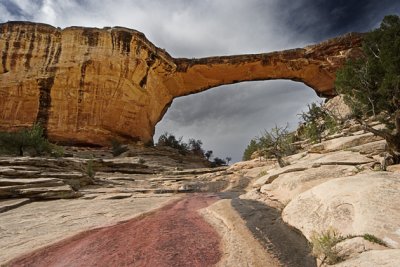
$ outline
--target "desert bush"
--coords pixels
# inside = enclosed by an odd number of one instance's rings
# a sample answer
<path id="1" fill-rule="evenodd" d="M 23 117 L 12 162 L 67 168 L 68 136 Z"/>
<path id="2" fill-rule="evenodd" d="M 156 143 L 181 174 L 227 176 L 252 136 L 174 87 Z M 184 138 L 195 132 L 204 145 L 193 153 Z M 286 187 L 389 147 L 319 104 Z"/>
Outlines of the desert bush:
<path id="1" fill-rule="evenodd" d="M 205 152 L 204 155 L 205 156 L 207 160 L 210 160 L 211 156 L 212 156 L 213 152 L 212 150 L 209 150 Z"/>
<path id="2" fill-rule="evenodd" d="M 114 157 L 118 156 L 125 152 L 129 150 L 127 146 L 122 145 L 118 140 L 114 139 L 112 140 L 111 141 L 111 145 L 112 153 Z"/>
<path id="3" fill-rule="evenodd" d="M 396 15 L 385 16 L 380 27 L 366 34 L 363 39 L 362 49 L 364 56 L 356 59 L 351 59 L 337 72 L 335 85 L 336 89 L 339 93 L 344 94 L 344 99 L 346 103 L 352 110 L 352 117 L 356 119 L 365 129 L 385 139 L 387 143 L 388 151 L 393 158 L 395 163 L 400 163 L 400 17 Z M 376 129 L 370 126 L 366 118 L 373 116 L 386 125 L 385 129 Z"/>
<path id="4" fill-rule="evenodd" d="M 86 166 L 86 175 L 92 179 L 94 179 L 96 174 L 96 171 L 94 169 L 94 163 L 92 159 L 91 159 L 87 161 Z"/>
<path id="5" fill-rule="evenodd" d="M 303 112 L 299 115 L 303 123 L 302 133 L 303 137 L 308 138 L 313 142 L 321 142 L 322 139 L 325 133 L 328 134 L 332 134 L 336 132 L 338 128 L 338 124 L 336 118 L 324 107 L 322 103 L 316 104 L 318 103 L 313 103 L 310 105 L 308 105 L 308 111 Z"/>
<path id="6" fill-rule="evenodd" d="M 213 160 L 213 166 L 223 166 L 227 164 L 225 160 L 221 159 L 222 158 L 215 157 Z"/>
<path id="7" fill-rule="evenodd" d="M 43 127 L 39 124 L 34 124 L 31 128 L 27 128 L 14 132 L 0 132 L 0 141 L 1 153 L 7 154 L 23 156 L 25 152 L 32 149 L 35 155 L 42 155 L 46 153 L 51 153 L 52 149 L 52 146 L 49 142 L 44 136 L 44 131 Z"/>
<path id="8" fill-rule="evenodd" d="M 313 255 L 321 261 L 320 267 L 325 263 L 330 264 L 336 264 L 344 259 L 339 255 L 339 251 L 336 247 L 337 244 L 345 239 L 344 237 L 340 235 L 337 231 L 332 228 L 330 228 L 325 231 L 318 233 L 314 232 L 311 236 L 311 240 L 312 250 Z"/>
<path id="9" fill-rule="evenodd" d="M 139 164 L 144 164 L 146 162 L 143 158 L 139 158 L 138 161 Z"/>
<path id="10" fill-rule="evenodd" d="M 250 160 L 253 153 L 259 150 L 259 144 L 257 142 L 257 138 L 256 140 L 255 138 L 251 140 L 249 144 L 246 148 L 241 159 L 245 161 Z"/>
<path id="11" fill-rule="evenodd" d="M 293 154 L 295 151 L 292 144 L 293 136 L 287 129 L 289 126 L 283 127 L 276 126 L 269 131 L 265 131 L 263 135 L 258 138 L 258 144 L 263 155 L 267 158 L 272 157 L 276 158 L 280 167 L 283 167 L 289 164 L 283 160 L 283 157 Z"/>
<path id="12" fill-rule="evenodd" d="M 158 140 L 157 146 L 167 146 L 176 149 L 182 154 L 191 153 L 198 156 L 203 158 L 208 156 L 209 159 L 212 155 L 212 151 L 208 151 L 209 154 L 206 155 L 203 148 L 202 147 L 203 144 L 201 140 L 197 140 L 192 138 L 186 143 L 182 141 L 183 137 L 181 137 L 177 139 L 174 135 L 167 132 L 166 132 L 160 136 Z"/>
<path id="13" fill-rule="evenodd" d="M 361 236 L 363 237 L 363 238 L 368 241 L 374 243 L 387 247 L 387 244 L 381 239 L 371 234 L 365 234 Z"/>
<path id="14" fill-rule="evenodd" d="M 57 158 L 63 157 L 65 154 L 64 148 L 63 147 L 52 144 L 51 145 L 51 155 Z"/>
<path id="15" fill-rule="evenodd" d="M 203 144 L 201 140 L 189 139 L 188 145 L 187 146 L 190 151 L 194 154 L 199 156 L 204 157 L 204 151 L 202 147 L 202 143 Z"/>
<path id="16" fill-rule="evenodd" d="M 184 153 L 188 151 L 188 145 L 182 141 L 183 137 L 181 137 L 178 139 L 172 134 L 165 132 L 164 134 L 160 135 L 159 140 L 158 138 L 157 146 L 167 146 L 178 150 Z"/>
<path id="17" fill-rule="evenodd" d="M 265 170 L 263 170 L 256 176 L 259 178 L 268 174 L 269 173 Z"/>

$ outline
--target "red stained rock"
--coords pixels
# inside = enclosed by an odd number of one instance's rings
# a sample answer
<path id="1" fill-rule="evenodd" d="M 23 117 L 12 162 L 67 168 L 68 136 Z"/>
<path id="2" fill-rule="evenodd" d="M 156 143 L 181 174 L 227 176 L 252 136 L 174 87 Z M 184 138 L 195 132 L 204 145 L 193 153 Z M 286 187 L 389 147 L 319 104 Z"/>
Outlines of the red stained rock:
<path id="1" fill-rule="evenodd" d="M 70 266 L 178 266 L 210 266 L 216 264 L 220 259 L 222 254 L 220 250 L 220 238 L 215 230 L 197 213 L 198 209 L 205 207 L 216 201 L 216 196 L 190 196 L 170 204 L 152 213 L 115 225 L 84 232 L 11 261 L 7 266 Z"/>

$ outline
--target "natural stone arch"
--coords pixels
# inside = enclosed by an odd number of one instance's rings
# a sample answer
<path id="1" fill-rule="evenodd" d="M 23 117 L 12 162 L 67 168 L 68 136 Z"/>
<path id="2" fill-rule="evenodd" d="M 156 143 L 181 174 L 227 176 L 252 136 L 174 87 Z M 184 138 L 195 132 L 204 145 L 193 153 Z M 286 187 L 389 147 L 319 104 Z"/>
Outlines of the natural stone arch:
<path id="1" fill-rule="evenodd" d="M 347 57 L 358 55 L 362 39 L 361 34 L 350 34 L 303 48 L 270 53 L 216 57 L 197 59 L 175 59 L 162 49 L 156 47 L 141 33 L 134 30 L 119 27 L 98 29 L 94 28 L 70 27 L 62 30 L 49 25 L 23 22 L 0 23 L 0 49 L 2 56 L 0 71 L 0 129 L 9 130 L 39 122 L 45 126 L 49 138 L 54 141 L 87 144 L 107 145 L 112 138 L 131 140 L 151 141 L 154 133 L 155 126 L 162 118 L 174 98 L 203 91 L 220 85 L 259 80 L 286 79 L 303 82 L 322 96 L 334 96 L 334 85 L 335 73 Z"/>

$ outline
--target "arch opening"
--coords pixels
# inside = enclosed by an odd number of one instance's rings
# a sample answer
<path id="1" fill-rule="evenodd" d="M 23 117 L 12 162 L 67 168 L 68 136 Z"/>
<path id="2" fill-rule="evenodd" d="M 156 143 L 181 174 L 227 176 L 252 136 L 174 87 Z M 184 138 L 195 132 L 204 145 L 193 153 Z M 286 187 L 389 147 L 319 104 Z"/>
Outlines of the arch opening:
<path id="1" fill-rule="evenodd" d="M 225 158 L 227 156 L 232 157 L 232 162 L 240 161 L 244 150 L 251 139 L 274 126 L 288 123 L 291 130 L 296 128 L 300 119 L 296 116 L 303 110 L 307 109 L 307 104 L 314 102 L 321 102 L 322 98 L 318 97 L 314 90 L 303 83 L 286 80 L 270 80 L 264 81 L 243 82 L 230 85 L 223 85 L 201 93 L 176 98 L 163 118 L 156 126 L 154 141 L 156 143 L 160 135 L 166 132 L 172 133 L 177 137 L 182 137 L 186 142 L 189 137 L 202 140 L 204 149 L 213 151 L 215 157 Z"/>

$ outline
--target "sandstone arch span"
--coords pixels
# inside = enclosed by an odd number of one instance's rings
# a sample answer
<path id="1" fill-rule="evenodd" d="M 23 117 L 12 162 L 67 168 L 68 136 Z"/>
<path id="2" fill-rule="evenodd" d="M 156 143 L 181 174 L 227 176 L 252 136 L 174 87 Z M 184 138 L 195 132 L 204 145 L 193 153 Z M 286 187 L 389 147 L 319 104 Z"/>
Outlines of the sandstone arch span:
<path id="1" fill-rule="evenodd" d="M 155 46 L 141 33 L 134 30 L 118 27 L 94 28 L 72 27 L 62 29 L 44 24 L 25 22 L 9 22 L 0 25 L 0 48 L 1 54 L 0 77 L 0 129 L 10 130 L 39 122 L 45 126 L 49 138 L 54 141 L 98 145 L 108 145 L 111 138 L 131 140 L 151 141 L 154 133 L 155 125 L 160 121 L 174 98 L 203 91 L 217 86 L 245 81 L 281 79 L 288 79 L 302 82 L 315 90 L 320 96 L 334 96 L 334 86 L 335 72 L 343 63 L 346 58 L 359 55 L 362 38 L 361 34 L 352 33 L 317 44 L 302 48 L 270 53 L 203 58 L 199 59 L 172 58 L 166 51 Z"/>

